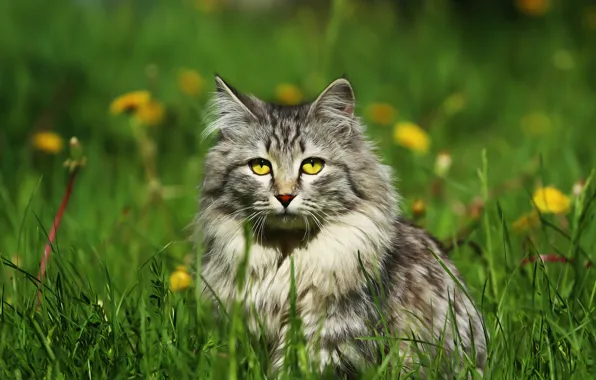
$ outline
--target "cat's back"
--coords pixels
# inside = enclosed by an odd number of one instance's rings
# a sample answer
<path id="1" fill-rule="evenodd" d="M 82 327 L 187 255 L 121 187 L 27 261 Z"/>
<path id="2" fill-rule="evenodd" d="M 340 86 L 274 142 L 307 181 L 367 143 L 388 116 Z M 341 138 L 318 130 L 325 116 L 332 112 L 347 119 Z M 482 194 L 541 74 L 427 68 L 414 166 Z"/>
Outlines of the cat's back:
<path id="1" fill-rule="evenodd" d="M 410 330 L 419 334 L 423 340 L 431 338 L 441 339 L 444 347 L 452 351 L 458 343 L 469 354 L 475 346 L 477 364 L 480 368 L 484 367 L 486 360 L 486 339 L 481 315 L 471 300 L 470 295 L 462 277 L 447 255 L 444 245 L 425 230 L 400 217 L 395 222 L 395 240 L 391 250 L 385 258 L 384 281 L 392 288 L 388 306 L 391 310 L 391 322 L 399 331 Z"/>

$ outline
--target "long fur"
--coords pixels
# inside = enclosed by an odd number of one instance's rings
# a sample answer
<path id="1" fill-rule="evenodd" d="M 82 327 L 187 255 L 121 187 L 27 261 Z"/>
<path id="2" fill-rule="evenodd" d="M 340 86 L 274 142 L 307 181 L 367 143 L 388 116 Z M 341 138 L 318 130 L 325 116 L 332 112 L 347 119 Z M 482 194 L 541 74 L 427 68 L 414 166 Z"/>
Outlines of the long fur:
<path id="1" fill-rule="evenodd" d="M 247 322 L 253 334 L 263 334 L 271 348 L 272 372 L 282 369 L 290 314 L 291 261 L 294 266 L 296 308 L 312 359 L 319 363 L 320 371 L 330 365 L 344 374 L 377 362 L 390 345 L 398 344 L 404 372 L 421 366 L 421 375 L 425 373 L 421 357 L 436 357 L 442 349 L 452 364 L 445 367 L 460 371 L 468 362 L 482 371 L 486 363 L 486 338 L 481 315 L 469 297 L 462 279 L 436 239 L 399 216 L 399 197 L 392 185 L 391 169 L 380 162 L 363 133 L 364 127 L 354 113 L 354 94 L 347 79 L 338 79 L 327 87 L 314 102 L 286 108 L 240 93 L 218 78 L 214 104 L 218 106 L 216 118 L 206 131 L 219 134 L 219 140 L 207 154 L 196 226 L 202 248 L 201 277 L 205 280 L 204 293 L 209 297 L 217 297 L 228 308 L 235 301 L 242 302 L 249 317 Z M 300 164 L 306 157 L 324 158 L 325 166 L 318 175 L 300 174 Z M 270 175 L 258 176 L 251 172 L 248 162 L 258 157 L 270 160 L 272 171 Z M 296 197 L 286 211 L 273 195 L 291 190 Z M 240 276 L 238 269 L 245 256 L 247 237 L 251 241 L 245 276 Z M 386 340 L 358 340 L 373 335 L 384 336 Z M 246 222 L 251 228 L 249 237 L 244 234 Z"/>

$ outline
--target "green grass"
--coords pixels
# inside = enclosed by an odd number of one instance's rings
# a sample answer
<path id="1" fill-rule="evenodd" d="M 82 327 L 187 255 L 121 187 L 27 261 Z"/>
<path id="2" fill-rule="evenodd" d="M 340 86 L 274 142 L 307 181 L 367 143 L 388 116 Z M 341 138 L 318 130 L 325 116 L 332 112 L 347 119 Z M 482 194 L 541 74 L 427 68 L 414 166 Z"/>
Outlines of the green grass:
<path id="1" fill-rule="evenodd" d="M 372 102 L 389 102 L 399 110 L 398 119 L 416 121 L 431 134 L 431 151 L 425 156 L 416 155 L 394 143 L 391 128 L 368 121 L 370 138 L 378 142 L 383 159 L 395 167 L 406 216 L 414 199 L 423 199 L 427 205 L 426 217 L 418 222 L 449 243 L 464 226 L 473 226 L 466 236 L 476 248 L 464 244 L 450 253 L 483 311 L 491 337 L 488 378 L 584 379 L 596 374 L 595 271 L 582 265 L 585 260 L 595 261 L 596 231 L 593 183 L 585 188 L 585 198 L 572 200 L 572 210 L 564 216 L 543 215 L 543 223 L 529 234 L 512 231 L 512 221 L 532 210 L 531 195 L 540 184 L 553 185 L 569 195 L 576 180 L 589 178 L 595 165 L 594 130 L 596 31 L 582 27 L 583 7 L 555 2 L 551 12 L 540 18 L 492 16 L 478 19 L 452 12 L 440 1 L 428 1 L 414 19 L 405 19 L 385 5 L 367 6 L 350 1 L 336 1 L 336 7 L 299 8 L 297 12 L 243 15 L 232 12 L 202 14 L 183 2 L 150 2 L 141 12 L 133 12 L 132 1 L 106 9 L 60 0 L 50 2 L 1 2 L 0 7 L 0 216 L 0 378 L 177 378 L 264 378 L 267 365 L 266 347 L 250 337 L 237 313 L 221 323 L 213 320 L 206 305 L 196 301 L 194 287 L 179 293 L 170 292 L 168 279 L 174 268 L 195 255 L 188 228 L 197 209 L 195 188 L 201 181 L 202 158 L 210 142 L 200 140 L 205 93 L 213 90 L 212 73 L 217 72 L 238 88 L 271 99 L 277 83 L 288 82 L 299 86 L 308 98 L 314 96 L 332 79 L 346 73 L 354 86 L 361 115 Z M 144 164 L 126 118 L 108 115 L 110 101 L 124 92 L 146 88 L 165 104 L 168 116 L 163 124 L 147 131 L 157 145 L 156 168 L 163 186 L 176 186 L 177 196 L 159 200 L 148 199 Z M 51 128 L 67 138 L 75 134 L 83 142 L 88 163 L 81 173 L 54 246 L 40 312 L 36 312 L 36 276 L 40 257 L 69 175 L 62 165 L 68 154 L 49 155 L 32 149 L 28 137 L 38 128 Z M 199 100 L 180 94 L 175 77 L 181 67 L 193 67 L 205 77 L 206 88 Z M 284 378 L 318 378 L 306 368 L 303 346 L 295 333 Z M 523 257 L 549 252 L 576 258 L 575 264 L 550 263 L 518 266 Z M 534 112 L 547 116 L 550 124 L 539 134 L 527 134 L 521 118 Z M 443 181 L 432 172 L 437 152 L 450 151 L 454 166 Z M 465 107 L 455 115 L 441 112 L 443 102 L 453 93 L 465 94 Z M 482 214 L 476 218 L 456 213 L 457 204 L 469 205 L 475 198 L 486 199 Z M 395 378 L 397 374 L 383 367 L 370 369 L 367 378 Z M 148 78 L 148 64 L 158 73 Z M 18 269 L 9 262 L 18 254 Z"/>

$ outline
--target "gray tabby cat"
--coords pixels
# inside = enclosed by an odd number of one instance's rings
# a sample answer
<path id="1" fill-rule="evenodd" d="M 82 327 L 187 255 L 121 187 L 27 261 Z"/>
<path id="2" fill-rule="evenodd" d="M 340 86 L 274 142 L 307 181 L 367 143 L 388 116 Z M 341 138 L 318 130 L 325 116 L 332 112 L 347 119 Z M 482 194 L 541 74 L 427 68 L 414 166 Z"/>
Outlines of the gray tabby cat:
<path id="1" fill-rule="evenodd" d="M 388 347 L 398 347 L 404 371 L 416 369 L 422 356 L 432 359 L 439 354 L 451 361 L 448 367 L 460 372 L 464 364 L 481 372 L 485 367 L 487 352 L 482 318 L 467 295 L 456 268 L 449 262 L 440 243 L 428 234 L 400 217 L 397 204 L 399 197 L 392 185 L 390 168 L 381 164 L 364 134 L 364 127 L 354 113 L 355 97 L 347 79 L 336 79 L 312 102 L 296 106 L 283 106 L 269 103 L 238 92 L 216 76 L 217 92 L 213 100 L 218 114 L 205 133 L 218 132 L 218 141 L 206 155 L 197 227 L 201 236 L 203 292 L 218 299 L 228 308 L 236 300 L 244 305 L 250 329 L 257 335 L 262 334 L 270 346 L 272 371 L 283 367 L 284 350 L 290 319 L 291 257 L 294 263 L 296 306 L 311 356 L 321 371 L 330 365 L 344 374 L 365 365 L 379 362 L 382 351 L 388 352 Z M 245 277 L 238 276 L 238 267 L 246 255 L 245 221 L 253 227 Z M 356 338 L 384 335 L 388 340 L 364 340 Z M 235 281 L 245 278 L 239 287 Z"/>

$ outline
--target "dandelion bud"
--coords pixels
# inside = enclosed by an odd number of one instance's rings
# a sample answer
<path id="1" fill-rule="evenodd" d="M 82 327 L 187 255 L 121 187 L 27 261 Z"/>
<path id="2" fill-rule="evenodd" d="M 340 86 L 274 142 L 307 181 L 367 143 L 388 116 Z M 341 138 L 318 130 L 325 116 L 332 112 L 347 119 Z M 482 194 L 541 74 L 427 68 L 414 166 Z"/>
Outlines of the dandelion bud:
<path id="1" fill-rule="evenodd" d="M 469 208 L 468 213 L 469 211 L 469 216 L 473 219 L 478 219 L 481 215 L 484 209 L 485 205 L 484 201 L 479 197 L 475 197 L 472 202 Z"/>
<path id="2" fill-rule="evenodd" d="M 440 152 L 437 156 L 435 163 L 435 169 L 434 167 L 435 173 L 439 176 L 445 176 L 448 172 L 452 164 L 452 159 L 451 155 L 447 152 Z"/>
<path id="3" fill-rule="evenodd" d="M 572 194 L 577 197 L 578 196 L 580 196 L 585 186 L 585 181 L 584 179 L 580 179 L 574 183 L 572 190 Z"/>
<path id="4" fill-rule="evenodd" d="M 413 203 L 411 209 L 412 209 L 412 213 L 415 218 L 419 218 L 424 216 L 426 212 L 426 206 L 423 200 L 420 199 L 416 199 Z"/>
<path id="5" fill-rule="evenodd" d="M 170 279 L 170 289 L 175 292 L 183 290 L 189 287 L 192 281 L 191 277 L 187 270 L 185 266 L 178 266 L 176 270 L 171 274 Z"/>

